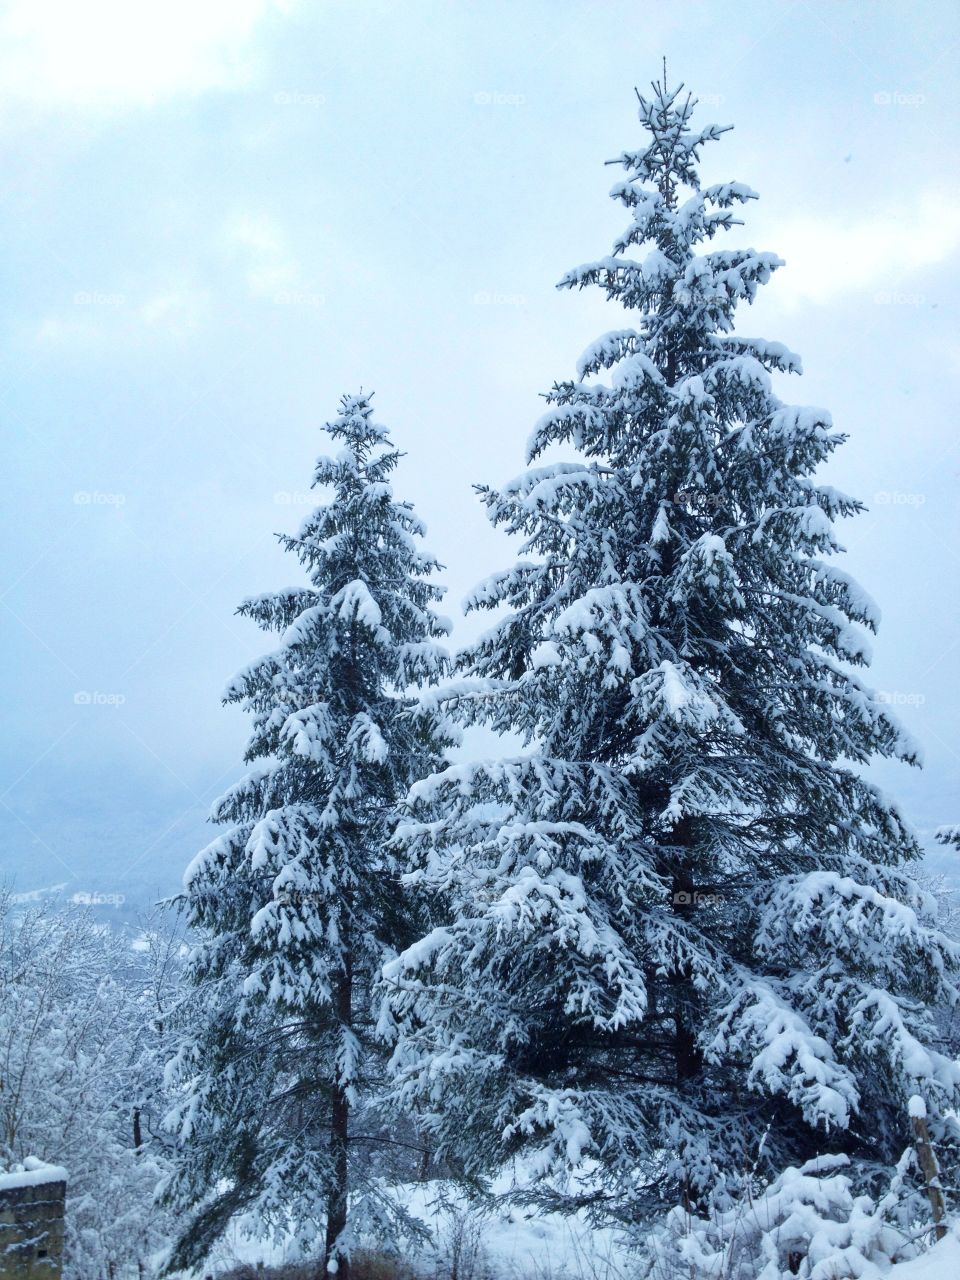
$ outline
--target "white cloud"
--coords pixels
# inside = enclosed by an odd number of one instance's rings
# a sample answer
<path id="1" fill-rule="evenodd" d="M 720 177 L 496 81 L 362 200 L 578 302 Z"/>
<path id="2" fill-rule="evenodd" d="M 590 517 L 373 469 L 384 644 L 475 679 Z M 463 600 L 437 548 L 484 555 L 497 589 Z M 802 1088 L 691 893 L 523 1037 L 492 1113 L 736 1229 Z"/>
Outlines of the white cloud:
<path id="1" fill-rule="evenodd" d="M 96 320 L 60 315 L 53 315 L 43 318 L 35 332 L 35 341 L 41 345 L 87 345 L 99 342 L 105 335 L 104 325 Z"/>
<path id="2" fill-rule="evenodd" d="M 152 335 L 186 339 L 200 329 L 211 308 L 210 293 L 187 284 L 175 284 L 138 300 L 124 293 L 80 291 L 74 294 L 72 309 L 43 316 L 34 334 L 34 340 L 41 345 L 78 346 L 95 346 L 109 343 L 113 350 L 120 343 L 141 341 Z"/>
<path id="3" fill-rule="evenodd" d="M 282 229 L 265 214 L 239 213 L 226 226 L 222 240 L 229 255 L 240 262 L 248 290 L 255 297 L 275 298 L 279 294 L 296 286 L 299 278 L 299 265 L 289 249 Z"/>
<path id="4" fill-rule="evenodd" d="M 167 332 L 175 336 L 184 336 L 198 329 L 209 306 L 210 300 L 207 292 L 186 287 L 175 287 L 148 297 L 137 309 L 138 318 L 150 328 Z"/>
<path id="5" fill-rule="evenodd" d="M 169 95 L 194 94 L 210 89 L 235 87 L 249 82 L 253 68 L 251 42 L 257 27 L 269 14 L 287 10 L 291 5 L 280 0 L 9 0 L 0 13 L 0 95 L 42 109 L 80 108 L 115 109 L 149 105 Z"/>
<path id="6" fill-rule="evenodd" d="M 859 219 L 843 218 L 805 219 L 779 224 L 775 232 L 776 251 L 787 263 L 777 273 L 770 294 L 788 305 L 828 302 L 840 295 L 861 290 L 901 287 L 912 273 L 948 259 L 960 248 L 960 203 L 942 192 L 928 192 L 910 209 L 895 209 Z"/>

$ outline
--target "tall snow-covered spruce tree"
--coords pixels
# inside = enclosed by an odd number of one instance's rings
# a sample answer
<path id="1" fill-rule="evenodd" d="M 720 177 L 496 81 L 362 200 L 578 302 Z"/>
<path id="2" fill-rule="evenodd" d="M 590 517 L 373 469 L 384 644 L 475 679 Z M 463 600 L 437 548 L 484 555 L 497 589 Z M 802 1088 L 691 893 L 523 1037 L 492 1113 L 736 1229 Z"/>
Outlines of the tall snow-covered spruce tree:
<path id="1" fill-rule="evenodd" d="M 934 906 L 903 869 L 920 851 L 900 815 L 860 769 L 875 754 L 915 763 L 917 751 L 859 676 L 879 614 L 871 599 L 835 564 L 835 522 L 861 505 L 811 476 L 843 439 L 824 410 L 782 404 L 770 376 L 801 372 L 799 358 L 779 344 L 734 333 L 734 314 L 783 263 L 772 253 L 707 246 L 740 222 L 734 211 L 756 195 L 739 181 L 700 186 L 699 152 L 726 129 L 692 127 L 694 100 L 662 82 L 639 104 L 645 142 L 614 162 L 626 172 L 611 193 L 631 215 L 611 255 L 569 272 L 560 288 L 598 287 L 635 315 L 634 325 L 605 334 L 582 355 L 575 380 L 555 384 L 528 446 L 528 471 L 501 490 L 480 489 L 493 523 L 524 539 L 517 564 L 479 586 L 468 606 L 502 611 L 498 621 L 460 657 L 460 681 L 443 693 L 462 721 L 522 735 L 527 749 L 511 757 L 446 767 L 415 786 L 397 839 L 419 863 L 413 880 L 443 889 L 455 904 L 452 916 L 389 964 L 397 1096 L 426 1109 L 438 1149 L 479 1175 L 519 1155 L 531 1198 L 637 1222 L 678 1201 L 697 1207 L 721 1173 L 755 1167 L 766 1177 L 825 1150 L 847 1158 L 865 1184 L 893 1166 L 911 1141 L 908 1099 L 921 1094 L 940 1133 L 945 1109 L 957 1103 L 960 1069 L 940 1048 L 930 1006 L 956 999 L 960 950 L 937 929 Z M 571 460 L 531 465 L 557 446 L 575 452 Z"/>
<path id="2" fill-rule="evenodd" d="M 188 969 L 196 989 L 182 1009 L 183 1039 L 170 1073 L 177 1101 L 168 1122 L 180 1137 L 178 1167 L 165 1192 L 167 1201 L 191 1215 L 173 1254 L 172 1266 L 201 1259 L 232 1219 L 246 1213 L 257 1227 L 294 1231 L 308 1251 L 324 1223 L 327 1268 L 345 1273 L 356 1231 L 392 1210 L 369 1166 L 368 1104 L 382 1074 L 382 1052 L 376 1048 L 374 988 L 383 964 L 423 928 L 410 895 L 401 894 L 396 859 L 388 847 L 398 804 L 415 778 L 438 766 L 451 739 L 442 716 L 418 706 L 415 687 L 445 673 L 446 655 L 438 643 L 450 626 L 432 610 L 442 591 L 428 580 L 439 564 L 418 547 L 423 528 L 410 504 L 395 500 L 388 482 L 400 456 L 373 417 L 370 396 L 344 397 L 338 417 L 324 428 L 341 447 L 334 457 L 319 458 L 313 482 L 330 493 L 295 534 L 280 539 L 308 570 L 309 585 L 245 600 L 239 612 L 280 635 L 279 646 L 235 677 L 224 696 L 254 717 L 245 760 L 263 762 L 215 803 L 212 818 L 230 828 L 197 856 L 185 874 L 185 901 L 199 938 Z"/>

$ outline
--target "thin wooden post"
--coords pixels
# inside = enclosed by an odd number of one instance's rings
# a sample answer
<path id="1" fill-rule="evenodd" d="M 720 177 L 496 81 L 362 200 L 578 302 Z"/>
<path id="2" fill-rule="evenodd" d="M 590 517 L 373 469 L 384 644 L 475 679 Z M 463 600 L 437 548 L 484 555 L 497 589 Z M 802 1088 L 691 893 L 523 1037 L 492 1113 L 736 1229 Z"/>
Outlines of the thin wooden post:
<path id="1" fill-rule="evenodd" d="M 947 1235 L 947 1227 L 945 1221 L 945 1203 L 938 1162 L 929 1135 L 926 1106 L 922 1098 L 915 1096 L 910 1099 L 908 1106 L 914 1132 L 917 1154 L 933 1216 L 935 1237 L 938 1241 Z"/>

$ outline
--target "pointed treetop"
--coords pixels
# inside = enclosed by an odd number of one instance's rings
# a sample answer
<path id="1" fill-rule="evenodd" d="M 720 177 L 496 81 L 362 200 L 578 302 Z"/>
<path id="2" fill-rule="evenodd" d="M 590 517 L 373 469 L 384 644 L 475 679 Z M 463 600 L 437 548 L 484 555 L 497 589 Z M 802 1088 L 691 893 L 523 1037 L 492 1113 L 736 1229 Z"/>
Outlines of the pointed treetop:
<path id="1" fill-rule="evenodd" d="M 621 165 L 631 172 L 632 180 L 655 181 L 666 203 L 672 206 L 677 185 L 685 184 L 698 191 L 700 186 L 697 168 L 700 148 L 705 142 L 715 140 L 734 126 L 710 124 L 697 133 L 687 128 L 698 100 L 688 92 L 681 100 L 685 85 L 680 81 L 673 90 L 668 88 L 666 62 L 663 58 L 663 80 L 651 82 L 652 97 L 647 99 L 635 88 L 639 104 L 639 118 L 643 127 L 653 136 L 650 144 L 642 150 L 624 153 L 606 163 Z"/>
<path id="2" fill-rule="evenodd" d="M 402 454 L 393 447 L 387 428 L 373 421 L 373 392 L 342 395 L 336 418 L 323 424 L 322 430 L 334 439 L 344 442 L 345 448 L 333 459 L 320 457 L 312 484 L 317 485 L 343 480 L 349 475 L 365 475 L 368 480 L 378 481 L 391 472 Z"/>
<path id="3" fill-rule="evenodd" d="M 337 416 L 333 421 L 325 423 L 323 429 L 334 438 L 345 440 L 352 445 L 369 449 L 378 444 L 390 444 L 389 432 L 386 428 L 372 421 L 373 408 L 372 403 L 374 392 L 365 393 L 361 390 L 357 395 L 343 394 Z"/>

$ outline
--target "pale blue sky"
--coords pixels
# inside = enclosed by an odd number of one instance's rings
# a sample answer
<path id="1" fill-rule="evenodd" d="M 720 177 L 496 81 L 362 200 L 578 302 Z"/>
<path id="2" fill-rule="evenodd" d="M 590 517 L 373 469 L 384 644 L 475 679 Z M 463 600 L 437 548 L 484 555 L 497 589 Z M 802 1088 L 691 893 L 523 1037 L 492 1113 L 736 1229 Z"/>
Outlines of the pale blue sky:
<path id="1" fill-rule="evenodd" d="M 607 252 L 624 215 L 606 196 L 615 175 L 602 162 L 639 141 L 633 89 L 659 73 L 661 56 L 702 100 L 700 115 L 737 128 L 705 153 L 705 176 L 748 181 L 761 195 L 735 239 L 780 253 L 788 263 L 740 327 L 799 350 L 807 373 L 782 392 L 795 402 L 825 405 L 851 437 L 829 475 L 872 507 L 844 529 L 848 564 L 884 610 L 873 676 L 926 747 L 927 770 L 877 773 L 922 831 L 960 817 L 958 707 L 958 287 L 960 283 L 958 15 L 954 3 L 540 3 L 270 4 L 263 0 L 15 0 L 0 7 L 0 405 L 6 446 L 1 626 L 8 700 L 2 747 L 2 862 L 21 890 L 54 883 L 131 895 L 173 887 L 190 854 L 213 833 L 202 822 L 211 798 L 237 773 L 246 731 L 241 715 L 218 707 L 226 680 L 267 642 L 232 611 L 243 596 L 298 580 L 270 535 L 299 523 L 322 423 L 346 389 L 375 388 L 379 415 L 408 454 L 397 487 L 417 503 L 446 571 L 459 642 L 478 624 L 459 622 L 459 601 L 475 580 L 508 563 L 513 549 L 488 528 L 470 485 L 515 475 L 544 390 L 620 315 L 598 297 L 554 291 L 567 268 Z"/>

